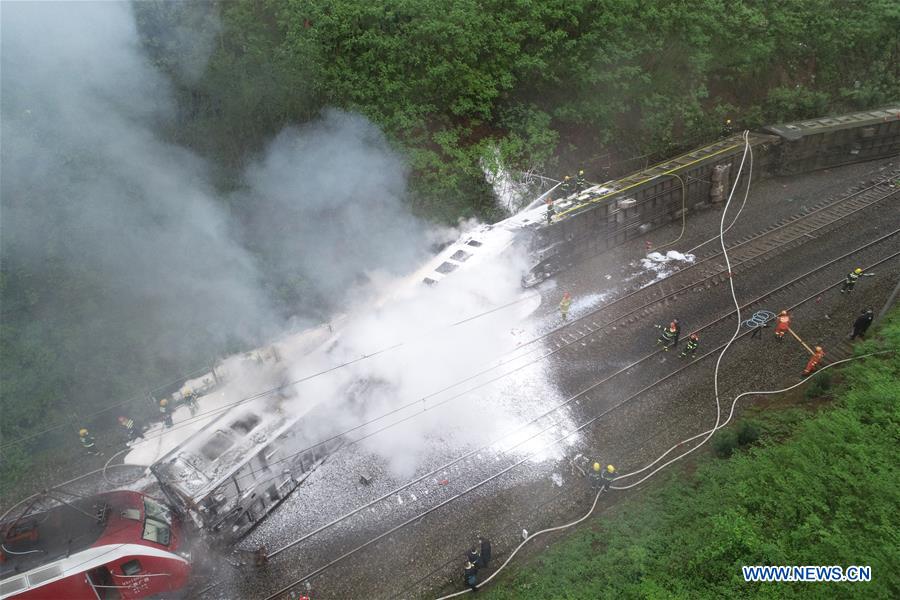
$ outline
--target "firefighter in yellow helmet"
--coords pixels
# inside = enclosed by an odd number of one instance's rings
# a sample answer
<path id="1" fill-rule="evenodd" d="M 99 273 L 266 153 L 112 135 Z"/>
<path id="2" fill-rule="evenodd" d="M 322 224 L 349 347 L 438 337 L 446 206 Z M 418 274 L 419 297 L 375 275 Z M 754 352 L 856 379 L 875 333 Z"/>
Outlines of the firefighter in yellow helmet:
<path id="1" fill-rule="evenodd" d="M 734 130 L 732 120 L 729 118 L 727 118 L 724 123 L 722 127 L 722 133 L 723 137 L 727 137 L 732 135 Z"/>
<path id="2" fill-rule="evenodd" d="M 594 462 L 592 466 L 592 470 L 589 474 L 590 481 L 592 489 L 598 490 L 602 488 L 603 482 L 601 475 L 602 468 L 600 462 Z"/>
<path id="3" fill-rule="evenodd" d="M 98 456 L 96 455 L 100 455 L 95 446 L 96 441 L 94 437 L 90 435 L 88 430 L 85 428 L 81 428 L 79 432 L 79 438 L 82 445 L 88 454 Z"/>
<path id="4" fill-rule="evenodd" d="M 576 193 L 579 193 L 585 189 L 586 185 L 586 181 L 583 169 L 578 171 L 576 178 Z"/>
<path id="5" fill-rule="evenodd" d="M 183 392 L 183 396 L 186 403 L 190 411 L 192 417 L 196 415 L 199 410 L 198 395 L 190 388 L 186 388 Z"/>
<path id="6" fill-rule="evenodd" d="M 160 411 L 163 416 L 166 429 L 173 426 L 172 411 L 166 398 L 164 398 L 159 401 Z"/>
<path id="7" fill-rule="evenodd" d="M 569 196 L 572 192 L 572 187 L 571 180 L 570 176 L 566 175 L 560 187 L 560 190 L 564 198 Z"/>
<path id="8" fill-rule="evenodd" d="M 840 290 L 841 293 L 851 293 L 860 277 L 863 276 L 871 276 L 875 273 L 864 273 L 861 268 L 855 268 L 852 272 L 848 273 L 844 281 Z"/>
<path id="9" fill-rule="evenodd" d="M 608 464 L 605 470 L 602 471 L 601 476 L 603 483 L 603 490 L 609 487 L 617 476 L 616 470 L 614 466 L 610 464 Z"/>

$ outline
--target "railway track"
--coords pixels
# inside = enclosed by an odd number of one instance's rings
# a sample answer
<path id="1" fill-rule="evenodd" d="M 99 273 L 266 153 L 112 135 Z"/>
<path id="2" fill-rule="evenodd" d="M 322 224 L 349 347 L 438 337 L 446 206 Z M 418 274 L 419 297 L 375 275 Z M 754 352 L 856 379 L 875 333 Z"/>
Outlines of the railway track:
<path id="1" fill-rule="evenodd" d="M 315 577 L 361 550 L 402 529 L 420 521 L 424 517 L 486 485 L 528 461 L 529 457 L 512 463 L 487 478 L 468 486 L 428 509 L 396 525 L 356 547 L 345 551 L 332 560 L 305 575 L 300 581 L 305 581 Z M 791 290 L 809 277 L 815 276 L 828 278 L 832 280 L 825 289 L 820 289 L 801 302 L 805 302 L 838 284 L 833 282 L 833 273 L 829 275 L 824 270 L 835 263 L 892 239 L 900 230 L 898 230 L 862 246 L 773 289 L 744 305 L 748 307 L 785 290 Z M 600 403 L 606 396 L 599 393 L 600 386 L 627 372 L 657 354 L 653 353 L 605 377 L 537 419 L 543 418 L 579 397 L 587 403 L 592 405 Z M 693 365 L 686 365 L 675 370 L 629 396 L 624 400 L 604 410 L 584 423 L 576 429 L 553 441 L 549 445 L 558 444 L 567 438 L 597 422 L 598 420 L 683 371 Z M 710 328 L 733 316 L 733 310 L 705 325 L 701 330 Z M 535 435 L 543 435 L 555 429 L 556 423 L 551 423 Z M 896 258 L 900 253 L 895 251 L 888 257 L 881 260 L 877 264 Z M 268 598 L 274 598 L 293 587 L 289 586 Z M 716 352 L 715 348 L 703 356 L 708 356 Z"/>
<path id="2" fill-rule="evenodd" d="M 744 239 L 731 247 L 743 249 L 745 258 L 743 265 L 802 239 L 807 239 L 810 233 L 823 230 L 839 221 L 897 193 L 888 178 L 836 200 L 823 202 L 810 211 L 774 225 L 761 233 Z M 597 332 L 603 327 L 593 320 L 591 325 L 576 330 L 574 334 L 568 330 L 572 325 L 561 328 L 553 350 L 525 364 L 432 405 L 428 409 L 435 408 L 488 383 L 496 381 L 523 367 L 543 359 L 561 349 Z M 380 502 L 435 474 L 431 472 L 413 482 L 390 492 L 354 512 L 327 523 L 307 534 L 297 542 L 307 539 Z M 661 298 L 657 297 L 642 306 L 614 317 L 603 325 L 608 325 L 659 302 Z M 616 305 L 644 290 L 640 290 L 616 300 L 594 311 L 592 315 Z M 418 416 L 418 412 L 368 434 L 359 439 L 375 435 L 399 423 Z M 445 468 L 469 459 L 479 451 L 476 450 L 440 468 Z M 634 363 L 610 375 L 609 379 L 629 370 L 640 363 Z M 721 253 L 714 253 L 696 265 L 707 263 L 718 257 Z M 492 367 L 476 375 L 492 371 Z M 552 424 L 544 430 L 553 428 L 557 424 Z M 287 549 L 279 548 L 275 554 Z"/>
<path id="3" fill-rule="evenodd" d="M 729 274 L 720 251 L 716 251 L 662 279 L 650 282 L 639 289 L 611 301 L 559 328 L 530 340 L 518 348 L 514 353 L 541 339 L 547 339 L 546 346 L 556 349 L 572 344 L 618 322 L 632 323 L 648 316 L 661 306 L 667 306 L 683 294 L 708 290 L 726 281 L 729 277 L 753 267 L 830 230 L 842 220 L 900 194 L 900 188 L 894 183 L 900 176 L 899 170 L 877 182 L 833 201 L 824 201 L 808 211 L 783 220 L 756 234 L 743 238 L 727 247 L 732 263 L 732 270 Z M 628 308 L 624 303 L 629 300 L 642 303 L 634 308 Z"/>
<path id="4" fill-rule="evenodd" d="M 693 414 L 684 417 L 663 422 L 662 426 L 648 435 L 631 438 L 624 456 L 639 456 L 640 450 L 650 442 L 664 436 L 671 441 L 664 441 L 662 448 L 669 444 L 674 439 L 680 439 L 697 424 Z M 516 531 L 515 524 L 530 523 L 535 530 L 552 525 L 543 514 L 544 506 L 558 502 L 574 491 L 564 488 L 530 510 L 502 521 L 512 526 L 506 528 L 500 527 L 499 531 Z M 458 550 L 424 576 L 420 577 L 404 588 L 403 591 L 414 590 L 430 577 L 434 577 L 455 563 L 459 563 Z M 798 301 L 785 305 L 786 309 L 792 311 L 816 299 L 826 292 L 838 287 L 841 282 L 835 282 L 816 290 Z M 848 357 L 852 354 L 853 344 L 843 340 L 840 345 L 830 347 L 826 364 Z M 495 553 L 497 563 L 501 562 L 506 554 L 496 551 L 498 547 L 514 548 L 521 540 L 515 536 L 507 534 L 506 536 L 495 536 Z M 684 372 L 697 365 L 701 364 L 703 360 L 716 357 L 725 345 L 721 344 L 671 374 L 667 378 Z M 722 389 L 722 398 L 730 398 L 746 389 L 744 383 L 735 383 Z M 789 285 L 773 296 L 786 295 L 800 288 L 809 289 L 798 282 Z M 900 257 L 900 252 L 896 252 L 867 266 L 873 268 Z M 634 461 L 622 463 L 624 472 L 639 467 L 644 463 Z M 621 408 L 641 396 L 643 391 L 628 398 L 612 408 Z M 738 339 L 751 335 L 753 331 L 746 331 L 739 335 Z M 449 592 L 443 585 L 437 587 L 445 592 L 431 592 L 438 594 Z M 647 387 L 656 387 L 663 382 L 664 378 Z M 588 499 L 589 494 L 578 494 L 581 499 Z M 595 515 L 605 511 L 598 509 Z M 584 490 L 575 489 L 576 493 Z"/>

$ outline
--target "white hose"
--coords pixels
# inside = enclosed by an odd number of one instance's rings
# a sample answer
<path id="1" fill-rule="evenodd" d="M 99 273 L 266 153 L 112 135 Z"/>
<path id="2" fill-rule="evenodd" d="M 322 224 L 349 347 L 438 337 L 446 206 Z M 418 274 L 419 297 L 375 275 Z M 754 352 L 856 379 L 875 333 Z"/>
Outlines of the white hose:
<path id="1" fill-rule="evenodd" d="M 600 495 L 604 490 L 600 489 L 597 493 L 589 511 L 583 516 L 572 522 L 562 525 L 541 530 L 529 536 L 514 549 L 501 566 L 496 569 L 490 576 L 474 587 L 478 588 L 484 586 L 500 573 L 515 556 L 522 547 L 533 539 L 543 534 L 568 528 L 578 524 L 587 519 L 593 512 L 596 507 Z M 445 600 L 471 592 L 471 587 L 457 592 L 440 597 L 436 600 Z"/>
<path id="2" fill-rule="evenodd" d="M 742 203 L 732 222 L 724 229 L 724 233 L 730 230 L 736 223 L 746 204 L 749 195 L 750 185 L 750 178 L 748 177 L 747 185 Z M 719 236 L 713 236 L 713 237 L 699 244 L 691 249 L 686 251 L 685 254 L 693 254 L 695 251 L 709 243 L 719 239 Z M 753 160 L 752 147 L 750 153 L 750 161 L 749 168 L 750 176 L 752 176 L 753 164 Z"/>
<path id="3" fill-rule="evenodd" d="M 716 424 L 713 429 L 708 432 L 709 436 L 694 448 L 674 459 L 670 463 L 677 460 L 703 445 L 720 426 L 721 408 L 718 386 L 718 372 L 722 358 L 734 341 L 739 335 L 742 322 L 740 315 L 740 305 L 736 297 L 732 278 L 729 276 L 730 287 L 737 314 L 737 324 L 735 332 L 718 357 L 714 374 L 714 384 L 717 412 Z M 479 588 L 489 582 L 503 570 L 525 544 L 539 535 L 568 528 L 583 522 L 592 514 L 603 490 L 597 492 L 589 511 L 582 517 L 570 523 L 538 531 L 530 536 L 517 546 L 500 567 L 493 572 L 488 578 L 474 587 Z M 720 223 L 720 232 L 719 236 L 729 275 L 731 271 L 731 266 L 724 240 L 725 229 L 724 224 L 728 209 L 739 182 L 746 159 L 749 152 L 752 161 L 752 151 L 749 141 L 749 131 L 745 131 L 743 136 L 745 141 L 744 153 L 732 188 L 725 206 Z M 436 599 L 445 600 L 473 591 L 469 588 Z M 749 194 L 750 178 L 748 175 L 747 189 Z"/>
<path id="4" fill-rule="evenodd" d="M 731 265 L 724 240 L 725 229 L 724 224 L 726 215 L 741 175 L 744 164 L 744 160 L 749 151 L 752 165 L 752 150 L 749 143 L 748 132 L 744 132 L 745 146 L 744 154 L 732 189 L 725 206 L 720 223 L 720 243 L 726 263 L 731 295 L 736 309 L 737 322 L 735 330 L 731 338 L 720 353 L 717 359 L 714 372 L 714 392 L 716 404 L 716 422 L 713 428 L 702 435 L 707 435 L 700 443 L 671 460 L 638 482 L 639 483 L 651 476 L 660 469 L 686 456 L 704 445 L 720 427 L 721 413 L 721 406 L 718 377 L 722 358 L 740 334 L 740 330 L 742 323 L 740 312 L 740 304 L 737 299 L 731 274 Z M 621 475 L 618 479 L 630 477 L 640 472 L 640 471 Z M 612 486 L 616 489 L 626 489 L 638 484 L 636 483 L 629 486 Z M 748 180 L 747 189 L 749 190 L 752 173 L 752 168 Z"/>
<path id="5" fill-rule="evenodd" d="M 752 391 L 744 392 L 735 397 L 732 403 L 728 418 L 718 426 L 718 430 L 724 428 L 732 419 L 737 402 L 744 396 L 753 395 L 772 395 L 786 392 L 803 385 L 813 378 L 829 368 L 847 362 L 877 355 L 894 353 L 896 350 L 885 350 L 839 360 L 829 364 L 816 371 L 809 377 L 804 379 L 799 382 L 788 387 L 776 390 Z M 654 461 L 643 468 L 623 476 L 618 479 L 636 475 L 650 468 L 680 446 L 710 433 L 714 433 L 717 429 L 711 429 L 684 440 L 673 446 Z M 667 462 L 636 482 L 625 486 L 611 486 L 611 489 L 624 490 L 632 488 L 645 481 L 657 472 L 680 458 L 678 457 Z"/>

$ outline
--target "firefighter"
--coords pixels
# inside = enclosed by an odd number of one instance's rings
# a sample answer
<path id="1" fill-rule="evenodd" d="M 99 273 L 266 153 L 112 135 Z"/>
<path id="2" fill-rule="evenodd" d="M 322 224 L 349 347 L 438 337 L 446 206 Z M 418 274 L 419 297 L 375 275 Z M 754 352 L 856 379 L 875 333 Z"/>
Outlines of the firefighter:
<path id="1" fill-rule="evenodd" d="M 592 470 L 589 475 L 591 482 L 591 487 L 598 490 L 603 487 L 602 468 L 601 464 L 598 462 L 594 462 L 592 466 Z"/>
<path id="2" fill-rule="evenodd" d="M 734 130 L 732 120 L 729 118 L 727 118 L 724 123 L 722 129 L 722 133 L 723 137 L 727 137 L 732 135 Z"/>
<path id="3" fill-rule="evenodd" d="M 560 310 L 563 322 L 567 320 L 569 310 L 572 302 L 570 294 L 567 290 L 564 294 L 560 303 Z"/>
<path id="4" fill-rule="evenodd" d="M 472 546 L 467 553 L 467 561 L 473 564 L 477 567 L 481 567 L 482 563 L 481 558 L 476 547 Z"/>
<path id="5" fill-rule="evenodd" d="M 191 416 L 195 416 L 199 410 L 198 397 L 196 393 L 190 388 L 186 388 L 183 393 L 184 400 L 190 410 Z"/>
<path id="6" fill-rule="evenodd" d="M 603 482 L 602 489 L 608 489 L 616 477 L 617 476 L 615 467 L 609 463 L 604 471 L 601 474 L 601 478 Z"/>
<path id="7" fill-rule="evenodd" d="M 160 411 L 164 418 L 165 427 L 170 428 L 173 426 L 172 413 L 167 399 L 164 398 L 159 401 Z"/>
<path id="8" fill-rule="evenodd" d="M 584 171 L 583 169 L 578 172 L 576 179 L 576 193 L 579 193 L 585 189 L 586 185 L 586 180 L 584 175 Z"/>
<path id="9" fill-rule="evenodd" d="M 657 341 L 657 345 L 663 344 L 665 352 L 671 347 L 677 347 L 678 340 L 680 333 L 680 325 L 678 319 L 673 319 L 668 326 L 656 325 L 654 326 L 662 331 Z"/>
<path id="10" fill-rule="evenodd" d="M 867 330 L 871 324 L 874 318 L 873 309 L 869 308 L 862 311 L 859 317 L 855 321 L 853 327 L 853 331 L 850 337 L 851 341 L 857 337 L 863 338 Z"/>
<path id="11" fill-rule="evenodd" d="M 783 341 L 785 333 L 790 329 L 790 324 L 791 320 L 789 315 L 786 310 L 782 310 L 776 318 L 776 325 L 774 333 L 778 341 Z"/>
<path id="12" fill-rule="evenodd" d="M 546 214 L 547 218 L 547 223 L 548 225 L 552 223 L 552 219 L 555 213 L 553 198 L 549 198 L 546 200 L 547 210 Z"/>
<path id="13" fill-rule="evenodd" d="M 79 430 L 79 438 L 82 445 L 86 452 L 91 455 L 98 456 L 100 455 L 95 446 L 96 441 L 94 437 L 90 435 L 88 430 L 85 427 Z"/>
<path id="14" fill-rule="evenodd" d="M 562 193 L 564 198 L 569 196 L 572 191 L 572 187 L 571 180 L 570 176 L 566 175 L 560 187 Z"/>
<path id="15" fill-rule="evenodd" d="M 117 420 L 121 426 L 125 428 L 128 434 L 130 440 L 134 440 L 139 437 L 143 439 L 143 435 L 135 423 L 134 420 L 126 416 L 119 416 Z"/>
<path id="16" fill-rule="evenodd" d="M 819 364 L 823 358 L 825 353 L 821 346 L 815 346 L 815 352 L 810 358 L 803 372 L 803 376 L 807 376 L 811 374 L 817 370 Z"/>
<path id="17" fill-rule="evenodd" d="M 696 358 L 696 352 L 699 345 L 699 341 L 700 339 L 698 333 L 692 333 L 689 338 L 687 342 L 684 350 L 679 354 L 679 358 L 684 358 L 690 355 L 691 359 Z"/>
<path id="18" fill-rule="evenodd" d="M 861 268 L 855 268 L 852 272 L 848 273 L 841 287 L 841 293 L 852 293 L 853 290 L 857 282 L 861 276 L 866 276 L 866 277 L 874 275 L 874 273 L 864 273 Z"/>
<path id="19" fill-rule="evenodd" d="M 464 567 L 464 577 L 465 583 L 473 592 L 477 592 L 477 575 L 478 569 L 476 565 L 470 561 L 467 560 Z"/>

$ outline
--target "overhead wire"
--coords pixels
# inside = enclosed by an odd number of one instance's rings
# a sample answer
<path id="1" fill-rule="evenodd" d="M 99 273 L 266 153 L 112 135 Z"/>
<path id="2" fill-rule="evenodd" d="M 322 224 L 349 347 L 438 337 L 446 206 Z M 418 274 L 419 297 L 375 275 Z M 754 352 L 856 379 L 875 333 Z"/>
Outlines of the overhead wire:
<path id="1" fill-rule="evenodd" d="M 486 584 L 500 573 L 514 557 L 522 547 L 537 535 L 572 527 L 586 520 L 593 512 L 602 491 L 602 487 L 597 493 L 589 511 L 583 516 L 576 520 L 563 525 L 542 530 L 533 536 L 527 538 L 520 543 L 501 566 L 484 581 L 476 585 L 476 589 Z M 737 327 L 731 338 L 722 350 L 717 359 L 714 374 L 714 385 L 717 409 L 716 427 L 720 419 L 720 409 L 718 379 L 718 373 L 722 358 L 740 333 L 741 322 L 740 315 L 740 306 L 734 290 L 733 279 L 729 277 L 732 296 L 735 306 L 737 317 Z M 724 241 L 724 220 L 734 193 L 737 187 L 748 151 L 752 152 L 748 138 L 749 132 L 744 132 L 745 149 L 735 182 L 725 207 L 720 224 L 720 239 L 729 274 L 731 271 L 731 266 Z M 472 589 L 467 589 L 440 597 L 438 600 L 445 600 L 468 593 Z M 752 157 L 750 170 L 752 171 Z M 748 177 L 748 190 L 750 185 Z"/>
<path id="2" fill-rule="evenodd" d="M 403 522 L 387 531 L 346 552 L 342 555 L 309 573 L 272 595 L 268 596 L 266 600 L 270 600 L 324 571 L 352 555 L 402 528 L 420 520 L 424 517 L 438 509 L 488 483 L 523 464 L 547 449 L 572 436 L 597 422 L 611 412 L 634 399 L 642 395 L 652 388 L 673 377 L 683 370 L 698 363 L 694 362 L 666 375 L 592 417 L 571 431 L 548 443 L 524 458 L 506 467 L 500 471 L 456 494 L 450 498 Z M 807 302 L 821 294 L 821 289 L 814 294 L 802 300 L 801 304 Z M 777 289 L 781 289 L 796 282 L 809 274 L 798 277 Z M 747 305 L 755 303 L 775 292 L 770 292 L 752 301 Z M 890 256 L 879 261 L 875 264 L 894 259 L 898 253 L 894 253 Z M 718 349 L 709 352 L 701 357 L 700 360 L 715 353 Z M 831 289 L 841 283 L 830 284 L 826 289 Z M 592 386 L 581 393 L 583 394 L 596 386 Z M 839 258 L 847 258 L 852 252 Z M 708 327 L 722 318 L 703 327 Z M 751 332 L 746 332 L 742 335 L 747 335 Z M 831 260 L 828 264 L 835 262 Z"/>

